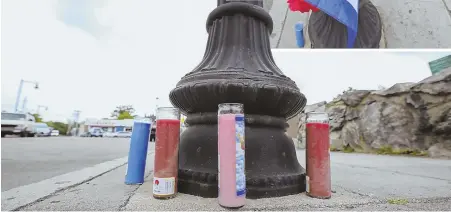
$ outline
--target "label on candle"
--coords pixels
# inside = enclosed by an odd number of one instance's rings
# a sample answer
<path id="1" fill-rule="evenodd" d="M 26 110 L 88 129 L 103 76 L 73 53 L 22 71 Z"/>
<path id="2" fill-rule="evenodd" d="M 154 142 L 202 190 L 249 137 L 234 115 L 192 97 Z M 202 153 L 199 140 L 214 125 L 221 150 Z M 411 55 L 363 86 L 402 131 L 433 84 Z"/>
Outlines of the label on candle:
<path id="1" fill-rule="evenodd" d="M 218 152 L 218 178 L 217 176 L 218 182 L 218 191 L 220 187 L 220 160 L 219 149 Z"/>
<path id="2" fill-rule="evenodd" d="M 236 142 L 236 195 L 239 196 L 245 195 L 246 191 L 245 165 L 245 134 L 244 115 L 236 115 L 235 119 L 236 139 L 235 144 Z"/>
<path id="3" fill-rule="evenodd" d="M 160 178 L 154 177 L 153 182 L 153 194 L 160 195 L 171 195 L 175 193 L 175 177 L 165 178 Z"/>

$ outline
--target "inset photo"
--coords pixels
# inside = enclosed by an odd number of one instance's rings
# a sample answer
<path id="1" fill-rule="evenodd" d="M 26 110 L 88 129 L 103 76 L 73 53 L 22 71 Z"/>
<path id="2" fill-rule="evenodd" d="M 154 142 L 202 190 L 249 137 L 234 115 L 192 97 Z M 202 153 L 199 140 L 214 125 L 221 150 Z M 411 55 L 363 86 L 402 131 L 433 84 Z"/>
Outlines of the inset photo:
<path id="1" fill-rule="evenodd" d="M 271 16 L 274 23 L 274 29 L 271 35 L 271 48 L 402 48 L 451 48 L 451 0 L 433 0 L 423 1 L 401 0 L 390 1 L 385 0 L 264 0 L 264 6 Z"/>

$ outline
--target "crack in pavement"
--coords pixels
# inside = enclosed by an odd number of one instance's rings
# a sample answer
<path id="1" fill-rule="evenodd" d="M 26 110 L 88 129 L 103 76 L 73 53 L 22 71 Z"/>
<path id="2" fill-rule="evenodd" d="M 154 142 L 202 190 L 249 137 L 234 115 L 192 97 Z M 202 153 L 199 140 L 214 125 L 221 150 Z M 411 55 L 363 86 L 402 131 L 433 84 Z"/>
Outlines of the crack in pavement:
<path id="1" fill-rule="evenodd" d="M 124 203 L 119 206 L 118 211 L 124 211 L 129 203 L 131 199 L 134 195 L 136 195 L 137 190 L 142 186 L 145 182 L 144 183 L 140 185 L 135 188 L 124 202 Z M 153 172 L 153 170 L 152 170 L 143 178 L 145 179 L 150 176 Z"/>
<path id="2" fill-rule="evenodd" d="M 442 0 L 443 4 L 444 2 L 445 9 L 446 9 L 448 13 L 450 18 L 451 18 L 451 5 L 448 5 L 446 1 L 447 0 Z"/>
<path id="3" fill-rule="evenodd" d="M 335 185 L 334 186 L 334 187 L 338 187 L 344 190 L 345 191 L 350 192 L 348 193 L 352 193 L 363 197 L 372 197 L 371 195 L 360 193 L 356 191 L 351 190 L 341 186 Z"/>

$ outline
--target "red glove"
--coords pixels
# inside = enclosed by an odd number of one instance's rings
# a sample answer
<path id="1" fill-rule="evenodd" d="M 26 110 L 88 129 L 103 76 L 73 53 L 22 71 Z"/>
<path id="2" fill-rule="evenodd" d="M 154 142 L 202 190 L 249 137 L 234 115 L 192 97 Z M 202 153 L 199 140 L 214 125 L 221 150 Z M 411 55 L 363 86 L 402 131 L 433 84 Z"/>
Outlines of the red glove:
<path id="1" fill-rule="evenodd" d="M 307 12 L 309 12 L 311 9 L 312 11 L 313 12 L 318 12 L 319 10 L 319 9 L 313 6 L 307 2 L 306 2 L 303 0 L 287 0 L 287 2 L 289 5 L 289 9 L 292 11 L 298 11 L 302 13 Z"/>

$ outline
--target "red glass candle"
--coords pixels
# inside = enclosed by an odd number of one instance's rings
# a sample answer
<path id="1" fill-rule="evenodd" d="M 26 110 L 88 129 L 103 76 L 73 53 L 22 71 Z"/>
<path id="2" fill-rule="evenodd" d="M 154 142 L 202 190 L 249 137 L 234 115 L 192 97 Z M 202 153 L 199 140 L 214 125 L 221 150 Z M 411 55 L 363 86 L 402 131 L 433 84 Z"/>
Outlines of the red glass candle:
<path id="1" fill-rule="evenodd" d="M 154 198 L 161 199 L 166 199 L 174 197 L 177 192 L 178 161 L 178 153 L 180 133 L 180 121 L 179 119 L 180 115 L 177 108 L 167 107 L 162 107 L 157 110 L 156 132 L 155 151 L 154 168 L 153 191 Z"/>
<path id="2" fill-rule="evenodd" d="M 306 189 L 307 195 L 317 198 L 326 199 L 331 197 L 331 185 L 330 162 L 330 155 L 329 124 L 329 119 L 327 113 L 318 113 L 308 113 L 306 123 L 306 170 L 307 174 L 306 179 Z"/>

